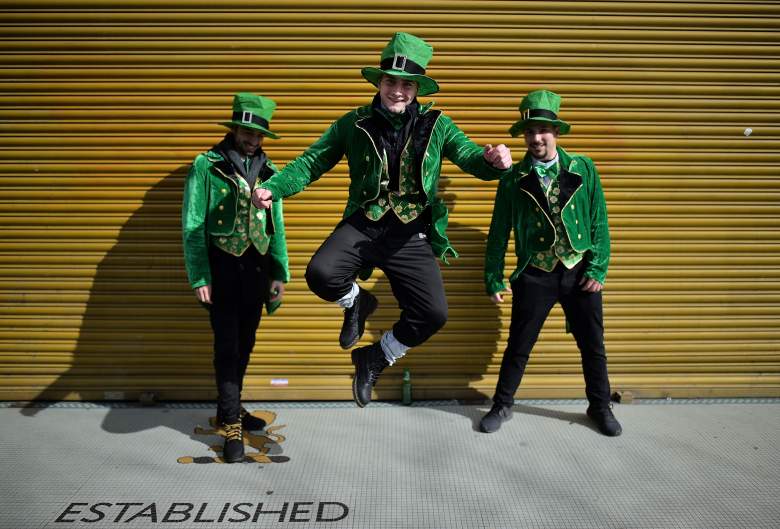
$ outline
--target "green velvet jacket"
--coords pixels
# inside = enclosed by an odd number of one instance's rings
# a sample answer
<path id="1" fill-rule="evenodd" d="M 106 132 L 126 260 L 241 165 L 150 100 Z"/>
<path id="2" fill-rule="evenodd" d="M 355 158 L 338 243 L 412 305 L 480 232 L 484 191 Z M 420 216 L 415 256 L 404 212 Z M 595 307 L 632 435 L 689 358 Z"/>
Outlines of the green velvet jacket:
<path id="1" fill-rule="evenodd" d="M 271 191 L 274 197 L 288 197 L 299 192 L 332 168 L 346 155 L 349 167 L 349 194 L 343 217 L 348 217 L 379 195 L 383 160 L 381 149 L 380 131 L 372 117 L 372 105 L 365 105 L 347 113 L 333 123 L 313 145 L 260 186 Z M 446 205 L 437 195 L 442 159 L 446 157 L 464 171 L 484 180 L 494 180 L 511 171 L 494 168 L 483 158 L 483 149 L 472 141 L 441 111 L 431 109 L 433 103 L 419 106 L 419 113 L 411 137 L 415 158 L 421 162 L 415 170 L 425 196 L 425 206 L 431 207 L 432 227 L 429 237 L 435 254 L 447 263 L 447 254 L 457 256 L 446 235 L 448 212 Z"/>
<path id="2" fill-rule="evenodd" d="M 517 267 L 510 277 L 510 282 L 515 280 L 526 267 L 535 253 L 545 251 L 556 243 L 556 235 L 548 203 L 537 177 L 531 171 L 532 157 L 528 154 L 515 166 L 510 174 L 502 178 L 498 185 L 486 249 L 484 275 L 486 290 L 489 296 L 505 289 L 504 278 L 505 256 L 510 230 L 514 229 L 515 253 L 517 257 Z M 559 176 L 561 213 L 563 222 L 573 249 L 580 253 L 584 253 L 585 275 L 603 284 L 606 277 L 610 254 L 610 240 L 606 204 L 598 172 L 592 160 L 588 157 L 569 153 L 557 147 L 561 169 Z"/>
<path id="3" fill-rule="evenodd" d="M 208 257 L 208 248 L 212 237 L 231 235 L 234 229 L 239 193 L 237 179 L 241 178 L 232 167 L 230 163 L 215 151 L 208 151 L 197 156 L 193 162 L 185 182 L 182 212 L 182 234 L 185 264 L 189 282 L 193 289 L 211 284 L 211 275 Z M 282 200 L 275 198 L 271 210 L 271 217 L 274 229 L 268 252 L 270 259 L 270 269 L 269 274 L 271 279 L 287 283 L 290 279 Z M 268 313 L 272 312 L 278 307 L 279 302 L 267 305 Z M 276 173 L 277 169 L 269 159 L 266 165 Z"/>

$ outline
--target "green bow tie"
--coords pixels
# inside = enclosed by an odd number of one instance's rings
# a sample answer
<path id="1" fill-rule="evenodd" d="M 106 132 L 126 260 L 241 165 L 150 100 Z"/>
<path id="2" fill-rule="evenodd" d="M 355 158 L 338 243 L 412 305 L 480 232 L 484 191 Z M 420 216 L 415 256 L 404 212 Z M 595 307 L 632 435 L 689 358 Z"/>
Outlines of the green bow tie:
<path id="1" fill-rule="evenodd" d="M 545 188 L 549 187 L 552 179 L 557 173 L 556 168 L 556 164 L 552 164 L 551 166 L 547 167 L 541 164 L 534 164 L 534 169 L 541 180 Z"/>
<path id="2" fill-rule="evenodd" d="M 551 169 L 555 166 L 546 167 L 540 164 L 536 164 L 535 163 L 534 168 L 537 174 L 541 177 L 549 176 L 551 172 Z"/>

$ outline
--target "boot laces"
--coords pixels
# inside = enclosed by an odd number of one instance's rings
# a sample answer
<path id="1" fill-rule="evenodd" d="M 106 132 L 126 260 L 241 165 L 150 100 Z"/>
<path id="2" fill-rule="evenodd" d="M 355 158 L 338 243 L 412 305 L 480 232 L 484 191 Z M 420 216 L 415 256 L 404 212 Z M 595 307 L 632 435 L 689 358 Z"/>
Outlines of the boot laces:
<path id="1" fill-rule="evenodd" d="M 243 441 L 242 426 L 240 422 L 236 422 L 238 423 L 224 424 L 223 427 L 225 434 L 226 441 Z"/>
<path id="2" fill-rule="evenodd" d="M 388 364 L 381 349 L 380 348 L 377 354 L 381 357 L 374 358 L 369 360 L 368 365 L 368 371 L 370 383 L 374 386 L 379 376 Z"/>

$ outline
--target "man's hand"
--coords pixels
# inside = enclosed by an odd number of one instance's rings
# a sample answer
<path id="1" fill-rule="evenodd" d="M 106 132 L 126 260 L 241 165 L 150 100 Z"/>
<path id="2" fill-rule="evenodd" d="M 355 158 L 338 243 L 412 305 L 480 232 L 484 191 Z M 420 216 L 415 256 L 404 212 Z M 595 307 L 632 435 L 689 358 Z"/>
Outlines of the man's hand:
<path id="1" fill-rule="evenodd" d="M 579 283 L 582 287 L 583 292 L 584 291 L 593 293 L 601 291 L 603 289 L 603 285 L 597 281 L 589 277 L 583 276 Z"/>
<path id="2" fill-rule="evenodd" d="M 513 293 L 512 292 L 510 287 L 506 287 L 503 291 L 501 291 L 495 293 L 491 295 L 490 296 L 491 301 L 492 301 L 497 304 L 502 303 L 503 299 L 502 292 L 509 294 Z"/>
<path id="3" fill-rule="evenodd" d="M 254 206 L 259 209 L 267 209 L 271 207 L 273 197 L 271 191 L 261 188 L 256 188 L 253 193 L 251 200 Z"/>
<path id="4" fill-rule="evenodd" d="M 483 155 L 486 161 L 493 166 L 499 169 L 509 169 L 512 165 L 512 160 L 509 148 L 502 144 L 494 147 L 490 144 L 485 145 Z"/>
<path id="5" fill-rule="evenodd" d="M 271 296 L 269 300 L 271 302 L 275 302 L 281 300 L 283 296 L 285 288 L 283 281 L 275 280 L 271 282 L 270 291 Z"/>
<path id="6" fill-rule="evenodd" d="M 207 304 L 212 304 L 211 295 L 211 285 L 206 285 L 196 288 L 194 291 L 197 298 L 199 302 Z"/>

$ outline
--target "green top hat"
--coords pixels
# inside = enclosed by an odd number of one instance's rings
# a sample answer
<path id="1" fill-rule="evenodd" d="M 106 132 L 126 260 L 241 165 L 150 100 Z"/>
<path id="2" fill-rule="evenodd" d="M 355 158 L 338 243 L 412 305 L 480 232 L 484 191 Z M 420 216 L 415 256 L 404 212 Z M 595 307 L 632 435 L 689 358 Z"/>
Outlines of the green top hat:
<path id="1" fill-rule="evenodd" d="M 234 96 L 232 111 L 232 121 L 220 123 L 227 127 L 238 126 L 260 131 L 264 135 L 277 140 L 279 136 L 269 130 L 269 126 L 272 115 L 276 107 L 276 103 L 272 100 L 268 98 L 250 93 L 239 93 Z"/>
<path id="2" fill-rule="evenodd" d="M 521 135 L 528 124 L 532 122 L 544 122 L 549 123 L 558 127 L 560 136 L 570 131 L 570 125 L 564 121 L 560 120 L 557 115 L 560 109 L 561 97 L 556 93 L 546 90 L 537 90 L 531 92 L 524 97 L 519 107 L 521 113 L 522 119 L 514 123 L 509 130 L 511 136 L 515 137 Z"/>
<path id="3" fill-rule="evenodd" d="M 425 69 L 433 54 L 433 48 L 422 39 L 408 33 L 398 32 L 391 39 L 382 52 L 379 68 L 371 67 L 366 67 L 361 70 L 363 77 L 374 85 L 378 87 L 382 74 L 385 74 L 414 81 L 418 84 L 418 95 L 423 96 L 433 94 L 439 90 L 438 84 L 431 78 L 425 75 Z"/>

